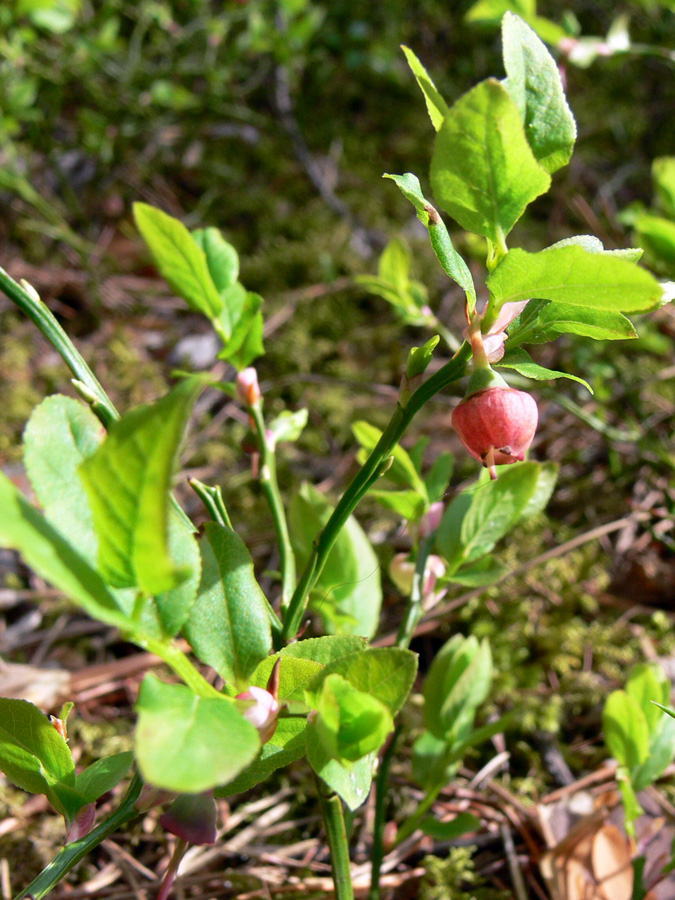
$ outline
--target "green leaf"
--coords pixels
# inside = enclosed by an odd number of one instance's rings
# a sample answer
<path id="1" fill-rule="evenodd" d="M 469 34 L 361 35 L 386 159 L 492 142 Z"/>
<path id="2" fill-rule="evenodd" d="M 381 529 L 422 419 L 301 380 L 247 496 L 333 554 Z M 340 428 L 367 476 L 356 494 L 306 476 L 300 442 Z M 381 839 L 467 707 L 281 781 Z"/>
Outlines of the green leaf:
<path id="1" fill-rule="evenodd" d="M 72 28 L 81 10 L 82 0 L 19 0 L 16 6 L 16 14 L 20 16 L 27 15 L 35 26 L 56 34 L 62 34 Z"/>
<path id="2" fill-rule="evenodd" d="M 449 573 L 454 572 L 463 561 L 462 524 L 473 502 L 475 491 L 463 491 L 456 496 L 446 509 L 435 535 L 435 547 L 437 551 L 446 561 Z"/>
<path id="3" fill-rule="evenodd" d="M 193 534 L 187 531 L 183 523 L 172 508 L 169 513 L 168 532 L 168 544 L 169 554 L 174 565 L 190 573 L 187 578 L 171 590 L 156 594 L 154 602 L 163 635 L 169 637 L 176 635 L 188 618 L 196 599 L 201 576 L 201 560 L 198 543 Z"/>
<path id="4" fill-rule="evenodd" d="M 532 298 L 545 299 L 586 308 L 619 312 L 638 312 L 658 306 L 662 296 L 661 286 L 652 275 L 629 260 L 603 253 L 589 253 L 577 245 L 547 249 L 533 254 L 517 248 L 508 252 L 489 277 L 487 283 L 499 306 L 505 303 Z"/>
<path id="5" fill-rule="evenodd" d="M 342 676 L 332 673 L 322 680 L 320 689 L 312 695 L 311 702 L 317 712 L 314 724 L 317 736 L 331 757 L 343 761 L 354 762 L 379 749 L 394 726 L 391 711 L 376 698 L 356 688 Z"/>
<path id="6" fill-rule="evenodd" d="M 622 313 L 592 309 L 586 309 L 580 306 L 571 306 L 560 303 L 549 303 L 541 309 L 539 316 L 540 325 L 543 329 L 558 333 L 572 333 L 598 340 L 619 340 L 637 338 L 637 333 L 632 323 Z"/>
<path id="7" fill-rule="evenodd" d="M 622 313 L 591 309 L 543 300 L 532 300 L 508 328 L 508 347 L 512 350 L 522 344 L 543 343 L 557 339 L 560 333 L 577 333 L 592 339 L 605 340 L 629 339 L 638 336 L 632 324 Z"/>
<path id="8" fill-rule="evenodd" d="M 204 527 L 204 536 L 200 542 L 203 565 L 198 597 L 184 631 L 196 654 L 219 673 L 223 679 L 246 687 L 251 674 L 272 649 L 271 626 L 265 598 L 255 578 L 252 561 L 244 542 L 233 530 L 210 521 Z"/>
<path id="9" fill-rule="evenodd" d="M 354 517 L 350 516 L 331 549 L 313 593 L 314 607 L 323 618 L 327 630 L 336 630 L 332 620 L 336 615 L 349 616 L 353 620 L 342 625 L 342 632 L 372 637 L 378 627 L 382 594 L 379 562 L 366 535 Z M 289 512 L 289 528 L 298 566 L 301 571 L 309 558 L 313 541 L 332 513 L 333 508 L 315 488 L 306 483 L 291 501 Z"/>
<path id="10" fill-rule="evenodd" d="M 308 417 L 308 410 L 305 408 L 294 412 L 286 410 L 282 411 L 278 416 L 268 423 L 267 430 L 273 443 L 277 444 L 283 442 L 294 442 L 298 440 L 307 423 Z"/>
<path id="11" fill-rule="evenodd" d="M 442 500 L 449 485 L 452 475 L 454 467 L 454 458 L 450 452 L 442 452 L 436 459 L 424 479 L 428 494 L 430 504 Z"/>
<path id="12" fill-rule="evenodd" d="M 279 686 L 278 697 L 279 701 L 285 703 L 293 714 L 306 714 L 308 710 L 305 698 L 305 692 L 322 670 L 323 666 L 315 660 L 284 655 L 283 651 L 262 661 L 250 677 L 250 684 L 257 687 L 266 688 L 275 662 L 280 656 L 282 660 L 279 670 Z"/>
<path id="13" fill-rule="evenodd" d="M 434 351 L 440 340 L 440 336 L 435 335 L 421 347 L 412 347 L 409 353 L 406 368 L 406 376 L 409 378 L 414 378 L 423 374 L 426 370 L 432 359 Z"/>
<path id="14" fill-rule="evenodd" d="M 239 372 L 259 356 L 264 354 L 263 337 L 263 318 L 261 310 L 263 302 L 262 298 L 257 294 L 245 291 L 240 285 L 236 284 L 222 293 L 227 307 L 220 319 L 221 323 L 227 319 L 227 341 L 223 350 L 218 354 L 218 358 L 230 362 Z"/>
<path id="15" fill-rule="evenodd" d="M 422 64 L 414 53 L 406 46 L 402 44 L 401 48 L 423 94 L 432 124 L 435 130 L 439 130 L 445 117 L 449 113 L 449 108 Z"/>
<path id="16" fill-rule="evenodd" d="M 648 759 L 640 766 L 631 772 L 631 779 L 636 791 L 640 791 L 645 789 L 659 778 L 670 764 L 675 756 L 675 720 L 660 713 L 661 717 L 651 739 Z"/>
<path id="17" fill-rule="evenodd" d="M 498 24 L 507 12 L 512 12 L 526 17 L 536 14 L 536 0 L 478 0 L 470 8 L 465 15 L 465 21 L 472 23 L 483 23 Z"/>
<path id="18" fill-rule="evenodd" d="M 199 229 L 192 232 L 192 237 L 205 255 L 210 276 L 217 290 L 221 292 L 237 282 L 239 274 L 239 258 L 236 250 L 230 243 L 226 241 L 219 229 L 212 227 L 204 229 Z"/>
<path id="19" fill-rule="evenodd" d="M 435 209 L 423 196 L 419 180 L 413 173 L 407 173 L 401 176 L 386 173 L 383 177 L 393 180 L 403 194 L 415 207 L 418 217 L 428 230 L 432 247 L 444 270 L 465 292 L 469 301 L 471 311 L 475 310 L 476 295 L 474 283 L 469 268 L 460 254 L 455 250 L 445 224 Z"/>
<path id="20" fill-rule="evenodd" d="M 137 587 L 151 595 L 170 590 L 190 576 L 190 570 L 175 565 L 170 556 L 168 544 L 169 494 L 174 466 L 192 405 L 203 384 L 197 378 L 180 382 L 168 395 L 152 405 L 136 408 L 112 425 L 107 438 L 98 450 L 82 464 L 79 471 L 89 498 L 99 543 L 99 568 L 106 579 L 115 587 Z"/>
<path id="21" fill-rule="evenodd" d="M 206 255 L 184 225 L 177 219 L 149 205 L 136 202 L 133 206 L 134 218 L 139 231 L 148 246 L 157 267 L 172 289 L 188 303 L 194 310 L 203 314 L 212 320 L 219 316 L 223 308 L 223 302 L 209 271 Z"/>
<path id="22" fill-rule="evenodd" d="M 473 502 L 462 522 L 461 536 L 466 562 L 476 559 L 491 551 L 498 541 L 507 534 L 521 517 L 536 488 L 540 473 L 539 463 L 525 462 L 510 466 L 498 479 L 482 486 L 473 494 Z"/>
<path id="23" fill-rule="evenodd" d="M 305 731 L 307 722 L 303 717 L 279 718 L 274 735 L 263 746 L 260 754 L 245 770 L 226 786 L 215 789 L 214 795 L 222 799 L 248 790 L 265 780 L 275 771 L 290 764 L 305 755 L 306 749 Z"/>
<path id="24" fill-rule="evenodd" d="M 453 106 L 436 138 L 431 166 L 431 182 L 433 191 L 440 204 L 463 228 L 485 236 L 495 244 L 501 245 L 530 202 L 548 190 L 551 178 L 537 162 L 527 142 L 519 111 L 504 86 L 494 79 L 488 79 L 469 91 Z"/>
<path id="25" fill-rule="evenodd" d="M 517 15 L 507 11 L 502 21 L 503 52 L 505 68 L 508 76 L 505 85 L 521 115 L 527 139 L 536 159 L 547 172 L 552 173 L 567 164 L 571 156 L 576 136 L 576 125 L 566 100 L 557 64 L 535 32 Z"/>
<path id="26" fill-rule="evenodd" d="M 675 264 L 675 222 L 649 213 L 642 213 L 636 218 L 635 227 L 640 243 L 647 251 L 653 257 L 665 264 L 671 269 Z"/>
<path id="27" fill-rule="evenodd" d="M 640 765 L 646 761 L 649 755 L 649 730 L 646 718 L 639 704 L 624 691 L 618 690 L 611 693 L 605 704 L 602 718 L 605 742 L 610 752 L 617 760 L 619 764 L 631 769 Z"/>
<path id="28" fill-rule="evenodd" d="M 448 582 L 472 588 L 490 585 L 499 581 L 510 572 L 511 567 L 489 556 L 487 556 L 474 563 L 463 567 L 446 578 Z"/>
<path id="29" fill-rule="evenodd" d="M 420 785 L 428 790 L 436 786 L 448 783 L 457 771 L 457 763 L 453 766 L 448 764 L 449 750 L 445 740 L 434 736 L 431 732 L 425 730 L 413 744 L 412 767 L 413 778 Z"/>
<path id="30" fill-rule="evenodd" d="M 399 293 L 404 293 L 408 290 L 411 261 L 411 255 L 407 244 L 400 239 L 395 238 L 389 241 L 382 253 L 378 263 L 378 275 L 382 282 L 390 285 Z"/>
<path id="31" fill-rule="evenodd" d="M 675 156 L 655 158 L 652 163 L 652 177 L 654 185 L 657 204 L 668 218 L 675 221 Z"/>
<path id="32" fill-rule="evenodd" d="M 306 751 L 309 762 L 313 770 L 346 804 L 350 810 L 354 811 L 360 807 L 368 797 L 372 780 L 375 754 L 368 755 L 352 763 L 343 763 L 331 757 L 321 741 L 315 722 L 309 721 L 306 730 Z"/>
<path id="33" fill-rule="evenodd" d="M 401 290 L 391 283 L 375 276 L 361 275 L 355 278 L 357 284 L 361 285 L 370 293 L 381 297 L 394 307 L 405 322 L 412 325 L 421 326 L 429 324 L 429 315 L 421 310 L 428 299 L 426 289 L 417 282 L 411 281 L 405 290 Z"/>
<path id="34" fill-rule="evenodd" d="M 108 791 L 112 790 L 128 773 L 133 763 L 133 752 L 125 751 L 96 761 L 77 775 L 75 783 L 76 788 L 88 803 L 92 803 Z"/>
<path id="35" fill-rule="evenodd" d="M 130 625 L 128 619 L 100 576 L 87 562 L 27 501 L 4 474 L 0 471 L 0 546 L 17 550 L 35 572 L 78 604 L 94 618 L 113 626 L 128 630 Z"/>
<path id="36" fill-rule="evenodd" d="M 423 832 L 437 840 L 441 841 L 454 840 L 466 834 L 479 831 L 482 827 L 482 821 L 476 816 L 467 812 L 457 814 L 451 821 L 442 822 L 430 817 L 425 819 L 420 823 L 420 827 Z"/>
<path id="37" fill-rule="evenodd" d="M 578 246 L 590 253 L 600 253 L 604 252 L 604 245 L 600 239 L 593 235 L 574 235 L 567 238 L 561 239 L 545 249 L 553 249 L 566 246 Z"/>
<path id="38" fill-rule="evenodd" d="M 416 491 L 410 490 L 399 491 L 377 490 L 370 490 L 368 496 L 378 501 L 383 507 L 394 512 L 402 518 L 409 520 L 419 518 L 423 511 L 425 506 L 425 501 Z"/>
<path id="39" fill-rule="evenodd" d="M 60 783 L 75 787 L 75 767 L 68 745 L 49 720 L 38 708 L 28 701 L 0 698 L 0 768 L 14 785 L 32 793 L 50 793 L 53 786 Z"/>
<path id="40" fill-rule="evenodd" d="M 318 675 L 310 687 L 311 691 L 317 692 L 326 677 L 332 674 L 339 674 L 358 690 L 370 695 L 388 707 L 393 716 L 399 711 L 406 699 L 414 682 L 417 670 L 417 655 L 408 650 L 397 648 L 370 648 L 334 660 Z"/>
<path id="41" fill-rule="evenodd" d="M 554 489 L 557 479 L 559 471 L 559 466 L 555 463 L 547 462 L 539 465 L 539 474 L 536 485 L 525 506 L 521 514 L 520 521 L 525 521 L 537 515 L 544 510 L 549 501 Z"/>
<path id="42" fill-rule="evenodd" d="M 622 800 L 625 822 L 625 826 L 628 834 L 634 837 L 634 831 L 633 824 L 644 812 L 639 802 L 631 781 L 630 774 L 625 766 L 619 766 L 616 773 L 617 783 L 622 796 Z"/>
<path id="43" fill-rule="evenodd" d="M 423 692 L 425 701 L 424 712 L 425 727 L 436 737 L 447 741 L 459 739 L 471 725 L 477 708 L 488 696 L 492 679 L 492 659 L 489 645 L 485 639 L 479 644 L 474 636 L 465 639 L 462 635 L 455 635 L 444 646 L 434 659 L 425 680 Z"/>
<path id="44" fill-rule="evenodd" d="M 660 665 L 653 663 L 641 663 L 632 668 L 625 687 L 626 693 L 636 701 L 644 713 L 648 726 L 650 735 L 654 734 L 658 725 L 662 719 L 662 713 L 651 701 L 667 703 L 670 697 L 671 689 L 671 684 Z"/>
<path id="45" fill-rule="evenodd" d="M 366 648 L 367 644 L 366 638 L 355 635 L 332 635 L 315 638 L 309 638 L 287 645 L 279 653 L 269 659 L 273 663 L 277 655 L 283 658 L 305 659 L 314 661 L 324 666 L 337 660 L 350 655 Z"/>
<path id="46" fill-rule="evenodd" d="M 392 451 L 393 463 L 386 473 L 386 477 L 402 487 L 411 489 L 417 492 L 423 499 L 427 499 L 426 487 L 408 454 L 398 443 Z M 382 436 L 382 431 L 366 422 L 360 420 L 352 424 L 352 431 L 362 450 L 359 456 L 359 462 L 363 463 L 372 452 Z"/>
<path id="47" fill-rule="evenodd" d="M 367 639 L 354 635 L 331 635 L 318 638 L 311 638 L 288 645 L 280 651 L 262 661 L 251 676 L 250 684 L 256 686 L 265 688 L 277 659 L 282 659 L 279 671 L 279 699 L 291 707 L 291 711 L 306 713 L 308 709 L 305 700 L 305 691 L 314 681 L 325 665 L 365 648 Z"/>
<path id="48" fill-rule="evenodd" d="M 675 709 L 664 705 L 655 701 L 650 701 L 656 706 L 664 712 L 670 717 L 675 718 Z"/>
<path id="49" fill-rule="evenodd" d="M 564 378 L 578 382 L 588 389 L 590 393 L 594 393 L 590 385 L 583 379 L 577 376 L 544 367 L 536 363 L 523 348 L 517 347 L 507 352 L 503 358 L 494 365 L 513 369 L 523 376 L 537 381 Z"/>
<path id="50" fill-rule="evenodd" d="M 180 793 L 198 793 L 231 781 L 254 760 L 261 746 L 257 729 L 239 712 L 234 703 L 225 699 L 199 697 L 184 685 L 166 684 L 152 675 L 147 675 L 142 683 L 137 706 L 139 713 L 136 735 L 136 755 L 141 773 L 145 780 L 156 786 Z"/>
<path id="51" fill-rule="evenodd" d="M 25 467 L 32 486 L 49 522 L 59 530 L 88 562 L 95 565 L 98 547 L 91 510 L 84 487 L 78 473 L 80 464 L 99 448 L 105 433 L 97 418 L 88 406 L 72 398 L 62 395 L 55 395 L 45 399 L 31 414 L 23 435 Z"/>

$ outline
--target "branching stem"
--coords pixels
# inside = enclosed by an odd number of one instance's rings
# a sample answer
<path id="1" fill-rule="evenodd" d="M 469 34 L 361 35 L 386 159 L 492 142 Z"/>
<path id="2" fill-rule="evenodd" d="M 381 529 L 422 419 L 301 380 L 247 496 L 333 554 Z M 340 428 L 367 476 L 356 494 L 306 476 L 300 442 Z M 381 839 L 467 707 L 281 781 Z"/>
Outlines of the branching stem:
<path id="1" fill-rule="evenodd" d="M 283 638 L 289 641 L 297 632 L 305 610 L 310 592 L 317 580 L 339 533 L 360 500 L 380 473 L 383 461 L 389 456 L 416 414 L 428 400 L 445 387 L 461 378 L 464 374 L 471 355 L 470 345 L 465 341 L 453 358 L 414 392 L 404 407 L 399 404 L 374 449 L 341 498 L 331 516 L 316 540 L 311 554 L 291 599 L 284 619 Z"/>

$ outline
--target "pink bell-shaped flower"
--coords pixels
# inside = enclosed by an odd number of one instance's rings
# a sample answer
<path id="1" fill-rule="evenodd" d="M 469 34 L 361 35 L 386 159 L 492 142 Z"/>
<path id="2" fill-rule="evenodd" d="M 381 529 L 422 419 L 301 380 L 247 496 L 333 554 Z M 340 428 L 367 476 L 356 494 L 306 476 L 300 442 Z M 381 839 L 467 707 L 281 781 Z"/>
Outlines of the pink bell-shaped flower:
<path id="1" fill-rule="evenodd" d="M 460 439 L 471 455 L 489 469 L 491 478 L 496 478 L 495 466 L 522 461 L 533 439 L 538 423 L 538 410 L 536 402 L 530 394 L 512 388 L 495 386 L 470 395 L 453 410 L 451 422 Z"/>

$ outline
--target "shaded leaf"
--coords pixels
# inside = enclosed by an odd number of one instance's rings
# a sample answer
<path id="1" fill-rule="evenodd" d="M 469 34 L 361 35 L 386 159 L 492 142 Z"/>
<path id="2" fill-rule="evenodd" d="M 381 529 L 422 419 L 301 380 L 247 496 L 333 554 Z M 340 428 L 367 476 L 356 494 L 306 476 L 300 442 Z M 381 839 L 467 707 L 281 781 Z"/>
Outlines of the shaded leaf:
<path id="1" fill-rule="evenodd" d="M 305 731 L 306 721 L 304 717 L 279 718 L 274 735 L 263 747 L 260 754 L 245 770 L 226 786 L 215 789 L 214 796 L 222 798 L 246 791 L 263 781 L 279 768 L 285 767 L 305 755 L 306 747 Z"/>
<path id="2" fill-rule="evenodd" d="M 442 583 L 447 582 L 473 588 L 485 586 L 495 583 L 509 573 L 511 567 L 497 560 L 490 556 L 486 556 L 475 563 L 465 566 L 454 572 L 446 579 L 441 579 Z"/>
<path id="3" fill-rule="evenodd" d="M 513 369 L 525 377 L 535 380 L 544 380 L 564 378 L 578 382 L 588 389 L 592 395 L 594 391 L 585 380 L 577 376 L 544 367 L 535 362 L 523 348 L 518 347 L 508 351 L 502 359 L 494 365 Z"/>
<path id="4" fill-rule="evenodd" d="M 422 498 L 426 499 L 426 487 L 408 454 L 398 443 L 392 451 L 393 463 L 386 473 L 386 477 L 402 487 L 411 489 L 417 492 Z M 372 452 L 382 436 L 382 431 L 369 423 L 360 420 L 352 424 L 352 431 L 362 450 L 359 456 L 359 462 L 363 463 Z"/>
<path id="5" fill-rule="evenodd" d="M 314 607 L 324 619 L 326 630 L 336 631 L 335 618 L 348 617 L 339 627 L 342 632 L 372 637 L 378 626 L 382 596 L 379 562 L 367 537 L 354 517 L 350 516 L 332 548 L 313 592 Z M 314 539 L 330 517 L 333 508 L 317 490 L 306 483 L 291 501 L 289 512 L 289 528 L 300 571 L 308 560 Z"/>
<path id="6" fill-rule="evenodd" d="M 409 520 L 418 518 L 424 510 L 425 503 L 423 498 L 415 491 L 411 490 L 398 491 L 376 490 L 371 490 L 368 495 L 372 498 L 377 500 L 382 506 L 396 513 L 402 518 Z"/>
<path id="7" fill-rule="evenodd" d="M 108 791 L 112 790 L 128 773 L 133 763 L 133 752 L 125 751 L 98 760 L 79 773 L 76 778 L 76 788 L 83 796 L 87 803 L 92 803 Z"/>
<path id="8" fill-rule="evenodd" d="M 236 282 L 239 275 L 239 258 L 236 250 L 230 243 L 226 241 L 219 229 L 212 227 L 192 231 L 192 237 L 205 254 L 207 264 L 210 276 L 217 290 L 221 292 Z"/>
<path id="9" fill-rule="evenodd" d="M 203 562 L 202 575 L 197 598 L 184 632 L 197 655 L 216 670 L 226 682 L 233 681 L 238 685 L 247 686 L 249 676 L 272 649 L 271 626 L 265 598 L 255 578 L 252 561 L 244 542 L 233 530 L 213 522 L 207 522 L 200 547 Z"/>
<path id="10" fill-rule="evenodd" d="M 479 831 L 482 826 L 481 820 L 476 816 L 468 812 L 464 812 L 456 815 L 452 820 L 443 822 L 431 817 L 422 820 L 420 827 L 423 832 L 437 840 L 442 841 L 453 840 L 465 834 Z"/>

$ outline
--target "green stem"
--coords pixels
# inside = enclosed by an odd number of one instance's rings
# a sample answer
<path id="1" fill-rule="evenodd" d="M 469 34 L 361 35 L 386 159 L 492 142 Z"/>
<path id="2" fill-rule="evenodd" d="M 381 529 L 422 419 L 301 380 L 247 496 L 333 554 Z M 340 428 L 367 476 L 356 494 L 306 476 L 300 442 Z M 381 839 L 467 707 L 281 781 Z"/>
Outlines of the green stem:
<path id="1" fill-rule="evenodd" d="M 353 900 L 354 896 L 351 878 L 351 871 L 348 845 L 341 799 L 331 791 L 317 778 L 317 784 L 324 826 L 331 858 L 332 871 L 336 900 Z"/>
<path id="2" fill-rule="evenodd" d="M 198 695 L 205 698 L 229 699 L 209 683 L 194 666 L 186 655 L 176 645 L 150 637 L 144 636 L 140 637 L 132 635 L 131 639 L 144 649 L 162 659 L 183 681 L 189 687 Z"/>
<path id="3" fill-rule="evenodd" d="M 283 637 L 287 641 L 296 634 L 306 607 L 309 593 L 319 577 L 328 555 L 340 531 L 372 482 L 379 474 L 382 463 L 391 453 L 417 412 L 438 392 L 464 375 L 471 353 L 470 345 L 465 341 L 453 358 L 414 392 L 404 407 L 397 404 L 396 410 L 374 449 L 341 498 L 331 516 L 316 540 L 308 561 L 292 597 L 284 620 Z"/>
<path id="4" fill-rule="evenodd" d="M 47 306 L 38 296 L 17 283 L 4 269 L 0 268 L 0 290 L 26 314 L 58 352 L 77 380 L 83 383 L 96 399 L 96 412 L 104 426 L 108 428 L 111 423 L 119 419 L 119 415 L 112 402 L 79 352 Z"/>
<path id="5" fill-rule="evenodd" d="M 71 870 L 80 861 L 103 841 L 125 824 L 139 815 L 138 811 L 134 805 L 143 787 L 142 779 L 137 773 L 132 780 L 122 803 L 112 815 L 86 836 L 65 846 L 37 877 L 14 900 L 21 900 L 25 897 L 29 897 L 33 900 L 40 900 L 50 892 Z"/>
<path id="6" fill-rule="evenodd" d="M 375 812 L 373 828 L 373 844 L 371 856 L 372 865 L 371 874 L 371 882 L 369 894 L 369 900 L 380 900 L 380 876 L 381 868 L 384 857 L 384 834 L 386 807 L 386 800 L 389 784 L 388 779 L 395 748 L 402 730 L 401 725 L 397 726 L 383 755 L 376 779 L 375 790 Z"/>
<path id="7" fill-rule="evenodd" d="M 442 784 L 438 784 L 430 789 L 411 816 L 403 823 L 397 834 L 396 841 L 396 847 L 400 844 L 414 833 L 423 818 L 431 808 L 436 800 L 443 786 Z"/>
<path id="8" fill-rule="evenodd" d="M 121 416 L 98 380 L 73 343 L 44 302 L 39 297 L 35 291 L 24 287 L 16 282 L 5 270 L 0 267 L 0 289 L 38 328 L 57 351 L 75 377 L 76 387 L 90 404 L 93 411 L 107 430 Z M 171 499 L 173 507 L 185 525 L 191 532 L 195 531 L 193 524 L 172 495 Z"/>
<path id="9" fill-rule="evenodd" d="M 408 648 L 416 627 L 423 613 L 422 603 L 424 594 L 424 588 L 426 564 L 432 548 L 435 536 L 435 532 L 428 537 L 421 540 L 419 544 L 411 593 L 408 603 L 405 616 L 400 626 L 395 646 L 402 648 Z"/>
<path id="10" fill-rule="evenodd" d="M 213 521 L 222 526 L 232 529 L 232 524 L 226 509 L 220 486 L 209 486 L 194 478 L 190 478 L 188 482 L 204 505 L 208 513 Z"/>
<path id="11" fill-rule="evenodd" d="M 260 402 L 246 407 L 255 425 L 261 458 L 259 481 L 272 515 L 278 544 L 282 585 L 281 600 L 282 619 L 288 607 L 296 584 L 296 573 L 295 558 L 292 547 L 284 508 L 277 480 L 275 451 L 268 440 Z"/>

